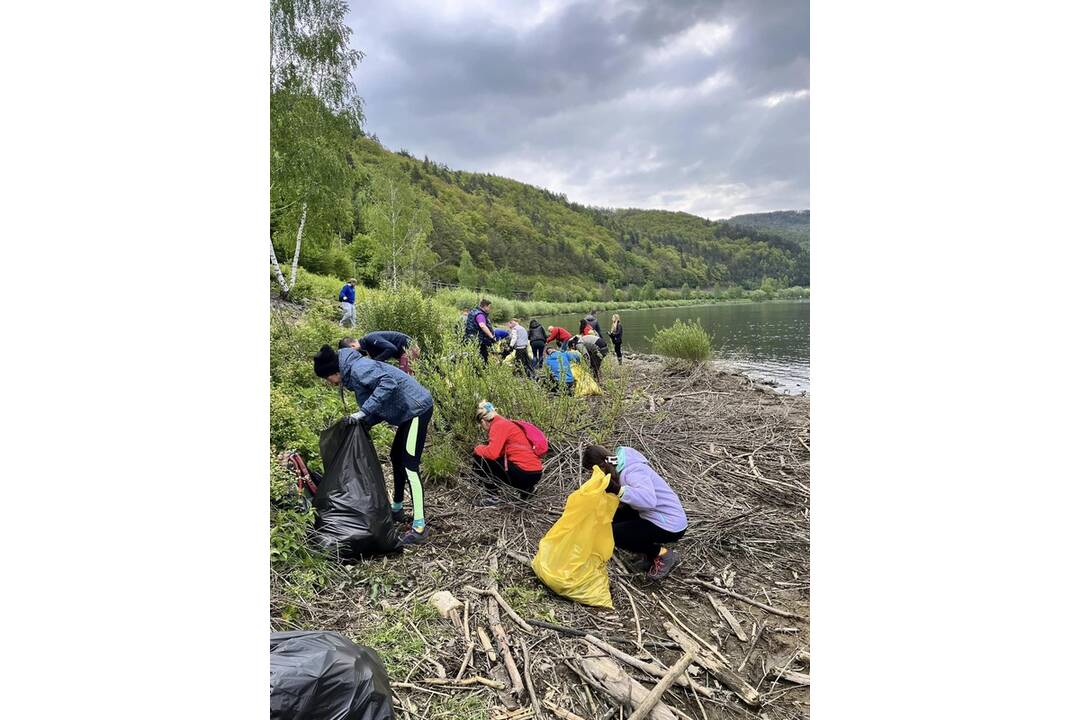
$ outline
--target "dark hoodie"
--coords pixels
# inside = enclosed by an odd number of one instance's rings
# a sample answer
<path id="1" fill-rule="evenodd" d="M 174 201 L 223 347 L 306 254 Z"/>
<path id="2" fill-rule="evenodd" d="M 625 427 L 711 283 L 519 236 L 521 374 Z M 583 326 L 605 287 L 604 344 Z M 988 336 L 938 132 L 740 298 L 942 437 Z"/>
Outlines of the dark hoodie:
<path id="1" fill-rule="evenodd" d="M 546 343 L 546 339 L 547 335 L 546 330 L 535 318 L 530 321 L 528 335 L 531 344 L 542 346 Z"/>

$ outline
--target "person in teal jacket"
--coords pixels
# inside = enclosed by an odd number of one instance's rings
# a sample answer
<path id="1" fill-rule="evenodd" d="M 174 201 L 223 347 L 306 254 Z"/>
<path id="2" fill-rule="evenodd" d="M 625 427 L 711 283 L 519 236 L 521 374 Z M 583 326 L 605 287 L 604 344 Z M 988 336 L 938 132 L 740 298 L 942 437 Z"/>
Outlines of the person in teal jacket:
<path id="1" fill-rule="evenodd" d="M 402 537 L 402 544 L 421 544 L 428 541 L 429 533 L 424 520 L 424 493 L 419 470 L 428 427 L 433 413 L 433 399 L 430 393 L 412 377 L 395 367 L 366 357 L 356 350 L 346 347 L 335 352 L 325 344 L 314 358 L 314 373 L 335 386 L 341 385 L 354 392 L 360 410 L 344 418 L 348 424 L 361 424 L 368 428 L 383 421 L 398 428 L 389 454 L 395 483 L 391 508 L 394 519 L 399 522 L 405 521 L 403 506 L 404 487 L 408 480 L 413 508 L 412 528 Z"/>

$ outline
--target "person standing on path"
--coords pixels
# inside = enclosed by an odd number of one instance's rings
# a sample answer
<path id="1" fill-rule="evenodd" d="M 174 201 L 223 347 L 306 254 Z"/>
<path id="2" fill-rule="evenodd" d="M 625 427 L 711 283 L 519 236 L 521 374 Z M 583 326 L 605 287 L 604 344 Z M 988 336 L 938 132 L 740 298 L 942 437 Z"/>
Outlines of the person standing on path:
<path id="1" fill-rule="evenodd" d="M 494 343 L 496 339 L 490 325 L 489 317 L 491 305 L 490 301 L 483 298 L 478 306 L 469 311 L 466 317 L 464 337 L 465 341 L 479 341 L 479 353 L 485 364 L 488 362 L 490 348 Z"/>
<path id="2" fill-rule="evenodd" d="M 532 358 L 535 369 L 539 370 L 543 359 L 544 347 L 546 343 L 546 333 L 542 325 L 536 319 L 532 319 L 529 326 L 528 335 L 532 351 Z"/>
<path id="3" fill-rule="evenodd" d="M 678 553 L 664 546 L 675 542 L 684 536 L 688 528 L 688 520 L 679 499 L 670 487 L 653 469 L 646 458 L 633 448 L 617 447 L 614 455 L 603 446 L 589 445 L 583 453 L 583 468 L 590 473 L 594 465 L 611 478 L 606 491 L 618 495 L 620 502 L 612 521 L 615 546 L 621 549 L 642 554 L 644 562 L 639 567 L 650 580 L 658 580 L 667 576 L 680 561 Z"/>
<path id="4" fill-rule="evenodd" d="M 339 323 L 342 327 L 347 320 L 350 324 L 350 327 L 355 327 L 356 322 L 355 317 L 355 292 L 356 280 L 352 278 L 340 289 L 338 299 L 341 304 L 342 313 L 342 317 Z"/>
<path id="5" fill-rule="evenodd" d="M 621 322 L 620 315 L 616 313 L 612 315 L 611 324 L 609 331 L 609 335 L 619 364 L 621 365 L 622 361 L 622 355 L 621 350 L 623 329 Z"/>
<path id="6" fill-rule="evenodd" d="M 314 373 L 334 386 L 341 386 L 353 391 L 360 409 L 344 419 L 349 424 L 360 424 L 369 428 L 383 421 L 397 428 L 390 452 L 394 486 L 391 508 L 394 521 L 405 522 L 403 504 L 405 483 L 409 484 L 413 515 L 411 528 L 400 540 L 405 545 L 426 543 L 430 535 L 424 520 L 424 493 L 419 469 L 427 431 L 433 412 L 433 399 L 430 392 L 409 375 L 394 367 L 368 358 L 350 347 L 339 349 L 336 354 L 328 345 L 324 345 L 314 357 Z"/>

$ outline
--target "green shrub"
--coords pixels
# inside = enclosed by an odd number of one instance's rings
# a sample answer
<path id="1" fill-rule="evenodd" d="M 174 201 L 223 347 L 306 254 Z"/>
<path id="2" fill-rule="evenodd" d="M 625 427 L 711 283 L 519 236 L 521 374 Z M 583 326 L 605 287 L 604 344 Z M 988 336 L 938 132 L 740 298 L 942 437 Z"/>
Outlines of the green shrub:
<path id="1" fill-rule="evenodd" d="M 711 337 L 704 329 L 699 320 L 684 322 L 679 318 L 672 326 L 656 331 L 650 341 L 657 352 L 667 357 L 688 362 L 694 364 L 698 364 L 708 359 L 712 353 Z"/>
<path id="2" fill-rule="evenodd" d="M 379 330 L 392 330 L 404 333 L 417 341 L 425 354 L 439 354 L 443 348 L 442 336 L 444 323 L 443 314 L 431 299 L 424 297 L 418 289 L 407 288 L 396 291 L 370 292 L 357 301 L 357 335 Z"/>

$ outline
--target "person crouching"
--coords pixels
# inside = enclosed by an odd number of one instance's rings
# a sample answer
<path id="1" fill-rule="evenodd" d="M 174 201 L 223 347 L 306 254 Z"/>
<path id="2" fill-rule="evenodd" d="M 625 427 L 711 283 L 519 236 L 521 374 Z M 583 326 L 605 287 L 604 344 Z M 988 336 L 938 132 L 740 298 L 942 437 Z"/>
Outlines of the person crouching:
<path id="1" fill-rule="evenodd" d="M 490 402 L 482 400 L 476 411 L 476 420 L 488 437 L 488 443 L 475 446 L 473 454 L 474 469 L 481 478 L 487 491 L 477 502 L 477 506 L 495 506 L 501 502 L 496 494 L 499 483 L 515 488 L 523 500 L 531 496 L 542 475 L 543 467 L 524 431 L 517 423 L 498 414 Z"/>
<path id="2" fill-rule="evenodd" d="M 595 466 L 611 477 L 607 491 L 617 495 L 620 501 L 612 522 L 615 547 L 641 554 L 643 562 L 639 569 L 645 570 L 648 579 L 657 580 L 665 578 L 680 561 L 679 554 L 665 546 L 682 538 L 688 527 L 687 517 L 678 498 L 670 487 L 653 469 L 646 458 L 633 448 L 617 447 L 614 454 L 602 446 L 590 445 L 584 450 L 583 465 L 588 472 Z"/>

